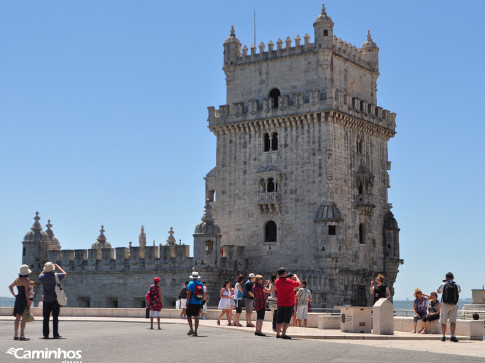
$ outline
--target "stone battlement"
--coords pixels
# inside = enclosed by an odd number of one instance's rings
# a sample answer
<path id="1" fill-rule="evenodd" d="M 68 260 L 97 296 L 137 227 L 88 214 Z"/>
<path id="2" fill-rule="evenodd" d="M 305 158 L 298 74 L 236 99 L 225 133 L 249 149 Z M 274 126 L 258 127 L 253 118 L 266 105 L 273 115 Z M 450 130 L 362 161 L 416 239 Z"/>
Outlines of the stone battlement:
<path id="1" fill-rule="evenodd" d="M 237 56 L 236 65 L 241 65 L 276 59 L 284 57 L 297 56 L 315 51 L 318 48 L 316 43 L 310 43 L 310 34 L 306 33 L 304 37 L 304 43 L 301 45 L 301 39 L 298 34 L 294 39 L 294 44 L 291 37 L 287 36 L 284 43 L 279 37 L 276 43 L 276 50 L 275 45 L 271 40 L 266 46 L 262 41 L 257 47 L 254 43 L 250 48 L 250 53 L 246 44 L 242 48 L 242 52 Z M 335 54 L 345 59 L 354 63 L 359 66 L 371 71 L 375 71 L 375 66 L 363 51 L 362 48 L 358 48 L 354 45 L 334 36 L 332 49 Z"/>
<path id="2" fill-rule="evenodd" d="M 244 121 L 248 121 L 285 116 L 296 114 L 309 113 L 336 110 L 363 119 L 369 122 L 387 129 L 394 133 L 396 114 L 378 106 L 359 99 L 337 89 L 327 89 L 325 93 L 319 90 L 309 90 L 305 92 L 299 92 L 288 95 L 282 95 L 278 97 L 278 107 L 272 107 L 272 99 L 268 97 L 261 100 L 249 100 L 247 103 L 243 102 L 238 102 L 231 105 L 221 105 L 218 110 L 213 107 L 208 107 L 208 120 L 210 128 L 220 125 L 225 125 Z"/>

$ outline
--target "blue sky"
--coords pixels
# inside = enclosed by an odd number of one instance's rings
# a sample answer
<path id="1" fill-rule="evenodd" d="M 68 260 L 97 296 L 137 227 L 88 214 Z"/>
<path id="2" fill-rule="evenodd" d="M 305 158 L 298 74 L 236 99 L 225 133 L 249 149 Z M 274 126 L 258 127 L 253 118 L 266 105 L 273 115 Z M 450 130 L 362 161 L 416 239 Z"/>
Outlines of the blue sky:
<path id="1" fill-rule="evenodd" d="M 204 201 L 204 176 L 215 164 L 215 137 L 207 130 L 207 107 L 225 104 L 222 44 L 233 23 L 239 40 L 249 47 L 253 41 L 253 9 L 257 10 L 257 43 L 310 34 L 313 42 L 313 22 L 321 10 L 321 1 L 225 1 L 202 2 L 120 1 L 4 1 L 0 2 L 0 154 L 3 173 L 0 182 L 1 265 L 0 296 L 10 296 L 7 286 L 14 280 L 20 266 L 23 236 L 30 228 L 37 209 L 43 225 L 51 218 L 54 232 L 64 249 L 89 248 L 96 239 L 103 223 L 108 241 L 114 246 L 128 246 L 129 240 L 137 244 L 140 227 L 143 223 L 149 242 L 164 243 L 173 225 L 176 239 L 191 245 L 193 229 L 202 217 Z M 389 198 L 400 227 L 401 256 L 404 260 L 395 286 L 397 299 L 411 298 L 415 286 L 429 292 L 435 289 L 448 270 L 453 271 L 465 297 L 471 297 L 471 289 L 485 286 L 485 239 L 482 229 L 485 194 L 482 184 L 485 177 L 483 157 L 485 123 L 483 105 L 485 26 L 481 15 L 485 12 L 485 1 L 415 1 L 327 1 L 327 13 L 334 19 L 334 35 L 360 47 L 369 29 L 380 50 L 380 77 L 378 81 L 378 105 L 397 113 L 397 136 L 389 142 L 389 158 L 392 164 Z"/>

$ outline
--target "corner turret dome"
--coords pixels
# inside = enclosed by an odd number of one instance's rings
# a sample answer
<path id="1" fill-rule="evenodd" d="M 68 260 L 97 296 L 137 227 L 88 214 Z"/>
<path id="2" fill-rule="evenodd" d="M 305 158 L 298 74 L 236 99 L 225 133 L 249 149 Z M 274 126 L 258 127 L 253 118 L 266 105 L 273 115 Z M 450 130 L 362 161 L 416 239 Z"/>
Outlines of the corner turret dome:
<path id="1" fill-rule="evenodd" d="M 37 210 L 35 218 L 34 219 L 35 221 L 31 228 L 31 230 L 26 233 L 24 237 L 24 242 L 47 242 L 49 241 L 49 237 L 47 233 L 43 231 L 42 232 L 42 227 L 38 220 L 42 219 L 39 217 L 39 213 Z"/>
<path id="2" fill-rule="evenodd" d="M 224 42 L 224 45 L 231 43 L 236 43 L 240 45 L 241 45 L 241 43 L 237 37 L 236 38 L 235 32 L 234 25 L 231 25 L 231 29 L 230 34 L 226 39 Z"/>
<path id="3" fill-rule="evenodd" d="M 370 30 L 368 30 L 367 38 L 366 41 L 362 44 L 362 48 L 377 48 L 377 46 L 375 42 L 372 39 L 370 32 Z"/>
<path id="4" fill-rule="evenodd" d="M 166 246 L 172 246 L 176 245 L 176 240 L 173 235 L 174 234 L 173 227 L 170 227 L 169 236 L 166 241 L 165 247 Z"/>
<path id="5" fill-rule="evenodd" d="M 201 219 L 203 223 L 199 223 L 195 228 L 194 235 L 198 234 L 209 235 L 221 235 L 221 229 L 218 224 L 214 222 L 214 219 L 210 211 L 212 208 L 207 199 L 205 207 L 205 212 Z"/>
<path id="6" fill-rule="evenodd" d="M 324 22 L 332 25 L 331 26 L 335 25 L 334 24 L 330 16 L 327 15 L 324 2 L 323 4 L 322 2 L 322 8 L 321 12 L 317 18 L 316 17 L 315 23 L 322 22 Z"/>
<path id="7" fill-rule="evenodd" d="M 100 234 L 98 237 L 96 242 L 92 244 L 91 248 L 94 249 L 111 248 L 111 245 L 107 240 L 104 234 L 104 226 L 102 225 L 101 227 Z"/>
<path id="8" fill-rule="evenodd" d="M 54 238 L 54 232 L 50 228 L 54 226 L 51 224 L 51 220 L 49 219 L 47 224 L 46 225 L 47 228 L 46 233 L 48 235 L 50 243 L 49 248 L 50 249 L 60 250 L 61 247 L 59 241 L 55 236 Z"/>

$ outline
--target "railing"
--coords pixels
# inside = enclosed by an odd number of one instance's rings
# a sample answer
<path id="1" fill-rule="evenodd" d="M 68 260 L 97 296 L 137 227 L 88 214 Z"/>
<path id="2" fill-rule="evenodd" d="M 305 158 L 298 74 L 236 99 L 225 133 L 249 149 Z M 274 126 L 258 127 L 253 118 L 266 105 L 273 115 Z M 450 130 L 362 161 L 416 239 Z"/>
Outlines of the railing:
<path id="1" fill-rule="evenodd" d="M 479 319 L 483 320 L 484 318 L 485 320 L 485 311 L 475 310 L 458 310 L 458 314 L 457 315 L 458 319 L 469 320 L 473 320 L 473 314 L 477 313 L 479 315 Z M 413 310 L 394 310 L 394 316 L 410 317 L 414 317 L 415 314 Z"/>

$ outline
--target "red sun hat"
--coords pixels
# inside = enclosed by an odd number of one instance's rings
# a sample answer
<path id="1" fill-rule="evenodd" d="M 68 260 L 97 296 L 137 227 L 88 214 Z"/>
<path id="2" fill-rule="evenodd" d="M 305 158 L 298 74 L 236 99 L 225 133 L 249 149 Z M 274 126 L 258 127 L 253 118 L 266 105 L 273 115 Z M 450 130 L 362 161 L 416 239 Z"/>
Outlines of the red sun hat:
<path id="1" fill-rule="evenodd" d="M 155 277 L 154 279 L 154 283 L 156 284 L 160 282 L 161 279 L 159 277 Z"/>

